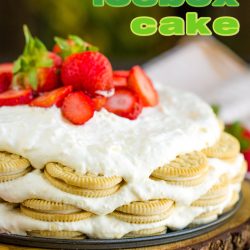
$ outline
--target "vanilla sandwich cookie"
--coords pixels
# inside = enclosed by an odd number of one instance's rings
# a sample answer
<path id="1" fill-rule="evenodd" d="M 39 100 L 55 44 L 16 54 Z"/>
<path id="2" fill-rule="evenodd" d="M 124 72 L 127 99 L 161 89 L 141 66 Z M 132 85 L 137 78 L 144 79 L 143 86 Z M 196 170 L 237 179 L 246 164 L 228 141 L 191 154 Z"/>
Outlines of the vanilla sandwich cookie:
<path id="1" fill-rule="evenodd" d="M 223 132 L 218 142 L 213 146 L 209 148 L 207 148 L 202 151 L 207 157 L 211 158 L 228 159 L 237 157 L 237 156 L 240 152 L 240 146 L 239 142 L 236 138 L 229 134 L 225 132 Z"/>
<path id="2" fill-rule="evenodd" d="M 159 179 L 164 180 L 171 184 L 187 186 L 193 186 L 198 185 L 202 183 L 206 177 L 209 169 L 206 156 L 200 152 L 193 152 L 193 153 L 181 155 L 174 160 L 162 167 L 157 168 L 151 175 L 151 179 Z"/>
<path id="3" fill-rule="evenodd" d="M 45 166 L 44 174 L 46 178 L 51 184 L 65 192 L 83 196 L 96 198 L 97 197 L 102 197 L 111 195 L 118 191 L 120 187 L 123 180 L 122 177 L 116 176 L 106 177 L 101 175 L 97 175 L 86 173 L 88 174 L 82 174 L 78 173 L 74 170 L 72 168 L 66 167 L 58 163 L 50 163 Z"/>
<path id="4" fill-rule="evenodd" d="M 89 212 L 83 210 L 74 206 L 57 202 L 41 200 L 37 199 L 30 199 L 32 200 L 27 200 L 22 203 L 20 207 L 22 213 L 27 216 L 38 220 L 52 222 L 71 222 L 83 220 L 88 218 L 92 216 L 93 214 Z"/>
<path id="5" fill-rule="evenodd" d="M 109 196 L 115 193 L 119 190 L 121 186 L 119 184 L 113 187 L 106 189 L 101 189 L 103 190 L 98 189 L 94 190 L 95 189 L 85 189 L 74 186 L 69 185 L 62 181 L 58 179 L 52 177 L 48 174 L 46 170 L 44 171 L 44 175 L 49 182 L 54 186 L 59 189 L 67 193 L 69 193 L 73 194 L 90 198 L 96 198 Z"/>
<path id="6" fill-rule="evenodd" d="M 224 207 L 223 213 L 227 212 L 233 208 L 235 204 L 239 201 L 240 197 L 239 193 L 237 191 L 233 191 L 231 198 L 229 202 L 225 208 Z"/>
<path id="7" fill-rule="evenodd" d="M 31 171 L 32 168 L 29 161 L 26 159 L 18 155 L 6 152 L 0 152 L 0 183 L 3 182 L 5 182 L 13 180 L 25 175 L 26 174 Z"/>
<path id="8" fill-rule="evenodd" d="M 192 225 L 196 225 L 205 224 L 213 221 L 217 219 L 219 214 L 220 214 L 220 210 L 218 209 L 214 209 L 214 210 L 207 212 L 203 213 L 196 217 L 195 218 L 192 223 Z"/>
<path id="9" fill-rule="evenodd" d="M 219 183 L 215 184 L 206 194 L 202 196 L 197 200 L 192 203 L 192 206 L 205 207 L 210 206 L 214 206 L 218 205 L 222 203 L 227 199 L 228 195 L 229 180 L 227 175 L 222 175 L 224 176 L 221 176 Z"/>
<path id="10" fill-rule="evenodd" d="M 247 163 L 245 160 L 242 165 L 238 174 L 233 178 L 232 178 L 230 182 L 232 183 L 230 184 L 241 184 L 243 181 L 247 172 Z"/>
<path id="11" fill-rule="evenodd" d="M 159 214 L 169 209 L 174 206 L 174 201 L 169 199 L 162 199 L 160 200 L 156 200 L 133 202 L 127 205 L 124 205 L 116 209 L 116 211 L 117 211 L 128 214 L 139 215 L 146 215 L 144 216 L 150 215 L 154 215 Z"/>
<path id="12" fill-rule="evenodd" d="M 85 239 L 86 237 L 83 233 L 75 231 L 55 231 L 43 230 L 45 231 L 39 230 L 34 230 L 26 233 L 30 236 L 37 237 L 47 238 L 64 239 Z"/>
<path id="13" fill-rule="evenodd" d="M 160 227 L 149 229 L 144 229 L 136 231 L 131 232 L 125 235 L 124 238 L 134 238 L 139 237 L 154 236 L 164 234 L 167 232 L 167 228 L 166 226 L 162 226 Z"/>
<path id="14" fill-rule="evenodd" d="M 129 223 L 138 224 L 143 224 L 157 222 L 166 219 L 171 213 L 174 206 L 174 202 L 171 200 L 166 199 L 164 200 L 154 200 L 146 201 L 132 202 L 131 204 L 125 205 L 121 207 L 116 209 L 113 213 L 109 214 L 119 219 Z"/>

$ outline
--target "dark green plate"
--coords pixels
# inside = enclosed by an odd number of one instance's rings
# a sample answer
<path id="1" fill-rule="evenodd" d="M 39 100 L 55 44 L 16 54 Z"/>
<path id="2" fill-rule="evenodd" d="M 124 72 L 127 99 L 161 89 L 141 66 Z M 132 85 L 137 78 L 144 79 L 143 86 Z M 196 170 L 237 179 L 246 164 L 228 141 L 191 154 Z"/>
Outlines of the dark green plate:
<path id="1" fill-rule="evenodd" d="M 228 212 L 220 216 L 217 220 L 207 224 L 198 226 L 193 228 L 187 228 L 182 230 L 176 231 L 172 231 L 162 235 L 146 237 L 105 240 L 88 239 L 80 240 L 74 240 L 52 239 L 36 237 L 25 236 L 6 234 L 0 234 L 0 243 L 9 244 L 27 247 L 34 247 L 56 249 L 121 249 L 153 246 L 166 244 L 184 240 L 192 238 L 208 232 L 218 227 L 227 221 L 231 217 L 234 215 L 239 208 L 241 204 L 242 198 L 242 194 L 241 197 L 237 204 Z"/>

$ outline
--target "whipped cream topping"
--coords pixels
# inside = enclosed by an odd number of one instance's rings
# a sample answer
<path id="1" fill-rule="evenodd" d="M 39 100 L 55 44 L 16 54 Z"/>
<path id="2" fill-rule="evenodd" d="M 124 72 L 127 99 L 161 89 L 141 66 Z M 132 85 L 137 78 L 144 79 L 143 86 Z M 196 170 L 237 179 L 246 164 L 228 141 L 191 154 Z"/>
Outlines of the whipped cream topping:
<path id="1" fill-rule="evenodd" d="M 187 187 L 171 185 L 164 181 L 157 181 L 149 179 L 150 173 L 159 166 L 168 163 L 179 155 L 212 146 L 218 139 L 221 132 L 217 119 L 208 105 L 192 94 L 184 93 L 162 85 L 157 85 L 160 96 L 160 103 L 157 107 L 144 109 L 142 113 L 137 120 L 131 121 L 108 112 L 104 109 L 95 113 L 94 117 L 83 126 L 75 126 L 64 120 L 59 109 L 55 108 L 45 109 L 25 106 L 9 107 L 0 108 L 0 151 L 6 151 L 18 154 L 30 160 L 35 170 L 24 176 L 12 181 L 0 184 L 0 198 L 12 203 L 20 203 L 27 199 L 36 198 L 61 202 L 73 205 L 96 214 L 97 215 L 83 221 L 68 223 L 58 223 L 38 221 L 23 215 L 10 204 L 0 204 L 0 231 L 25 235 L 29 230 L 73 230 L 80 231 L 92 237 L 101 238 L 119 238 L 132 231 L 156 227 L 164 225 L 174 229 L 182 229 L 191 223 L 196 216 L 212 208 L 202 208 L 189 206 L 193 202 L 206 193 L 212 186 L 218 182 L 221 175 L 227 173 L 232 177 L 237 175 L 243 162 L 243 156 L 239 155 L 234 161 L 227 162 L 216 159 L 209 159 L 210 168 L 207 176 L 203 183 L 197 186 Z M 90 172 L 110 176 L 115 175 L 122 176 L 126 182 L 120 190 L 109 197 L 97 198 L 88 198 L 66 193 L 54 187 L 43 177 L 42 170 L 47 162 L 59 162 L 82 173 Z M 163 221 L 149 224 L 132 224 L 121 221 L 108 214 L 118 207 L 134 201 L 154 199 L 168 198 L 175 200 L 175 207 L 170 217 Z M 221 211 L 226 207 L 226 203 L 220 205 Z M 228 201 L 231 196 L 231 187 L 228 193 Z"/>
<path id="2" fill-rule="evenodd" d="M 158 89 L 160 96 L 160 105 L 153 108 L 145 108 L 137 120 L 133 121 L 112 114 L 104 109 L 95 113 L 94 117 L 82 126 L 76 126 L 70 123 L 63 118 L 59 109 L 55 107 L 47 109 L 27 106 L 7 107 L 0 108 L 0 149 L 21 155 L 29 160 L 34 168 L 42 169 L 47 162 L 58 162 L 73 168 L 82 173 L 91 172 L 97 174 L 103 174 L 107 176 L 115 175 L 122 176 L 128 183 L 132 180 L 140 181 L 149 177 L 154 169 L 175 159 L 177 155 L 203 149 L 214 144 L 220 136 L 220 130 L 217 120 L 210 107 L 193 94 L 180 92 L 159 84 Z"/>

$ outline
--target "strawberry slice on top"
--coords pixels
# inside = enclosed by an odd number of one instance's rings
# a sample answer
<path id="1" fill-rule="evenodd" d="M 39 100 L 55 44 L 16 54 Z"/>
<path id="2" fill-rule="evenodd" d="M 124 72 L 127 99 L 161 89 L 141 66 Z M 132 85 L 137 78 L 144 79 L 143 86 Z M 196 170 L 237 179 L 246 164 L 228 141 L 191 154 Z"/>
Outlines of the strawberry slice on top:
<path id="1" fill-rule="evenodd" d="M 159 103 L 159 99 L 158 94 L 154 87 L 152 82 L 141 67 L 139 66 L 134 66 L 130 71 L 128 78 L 128 87 L 134 91 L 140 98 L 142 100 L 143 106 L 147 107 L 151 106 L 151 107 L 155 106 Z"/>
<path id="2" fill-rule="evenodd" d="M 32 90 L 28 89 L 24 90 L 9 90 L 4 92 L 0 94 L 0 107 L 3 106 L 12 106 L 28 104 L 32 99 Z"/>
<path id="3" fill-rule="evenodd" d="M 137 118 L 141 112 L 142 110 L 142 104 L 138 96 L 129 89 L 127 88 L 121 87 L 116 89 L 115 93 L 112 97 L 108 98 L 105 107 L 108 111 L 113 113 L 119 116 L 133 120 Z"/>
<path id="4" fill-rule="evenodd" d="M 113 71 L 113 82 L 115 87 L 126 87 L 128 83 L 128 81 L 129 71 L 121 70 L 117 71 Z"/>
<path id="5" fill-rule="evenodd" d="M 37 38 L 32 36 L 27 26 L 24 26 L 24 32 L 26 43 L 23 54 L 15 61 L 14 66 L 14 85 L 24 88 L 31 88 L 35 91 L 40 92 L 44 92 L 52 90 L 59 87 L 60 83 L 59 70 L 62 63 L 62 59 L 54 53 L 48 51 L 43 43 Z"/>
<path id="6" fill-rule="evenodd" d="M 0 93 L 4 92 L 4 91 L 8 90 L 11 84 L 13 76 L 13 64 L 11 63 L 2 63 L 4 64 L 0 64 Z"/>
<path id="7" fill-rule="evenodd" d="M 119 77 L 128 78 L 129 74 L 129 71 L 125 70 L 116 70 L 114 71 L 113 72 L 113 76 L 115 77 Z"/>
<path id="8" fill-rule="evenodd" d="M 61 108 L 63 116 L 68 120 L 74 124 L 77 125 L 81 125 L 83 124 L 93 117 L 94 113 L 94 105 L 90 97 L 89 97 L 82 92 L 80 90 L 79 92 L 75 92 L 68 95 L 64 100 L 63 104 Z"/>
<path id="9" fill-rule="evenodd" d="M 30 104 L 30 106 L 42 107 L 47 108 L 52 106 L 55 105 L 58 107 L 62 106 L 62 104 L 64 99 L 68 94 L 72 92 L 72 86 L 65 86 L 67 87 L 62 87 L 54 90 L 50 92 L 47 92 L 40 96 L 34 99 Z"/>
<path id="10" fill-rule="evenodd" d="M 102 96 L 98 95 L 100 96 L 96 96 L 92 98 L 92 100 L 94 104 L 95 109 L 96 111 L 100 111 L 105 105 L 107 101 L 107 97 Z"/>

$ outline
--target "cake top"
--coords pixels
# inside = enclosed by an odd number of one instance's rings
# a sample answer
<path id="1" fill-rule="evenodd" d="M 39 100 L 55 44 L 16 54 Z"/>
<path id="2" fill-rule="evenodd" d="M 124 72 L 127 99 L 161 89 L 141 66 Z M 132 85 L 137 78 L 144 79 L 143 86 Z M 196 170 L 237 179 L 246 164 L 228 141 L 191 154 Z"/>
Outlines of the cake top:
<path id="1" fill-rule="evenodd" d="M 13 69 L 14 75 L 12 80 L 10 76 L 9 90 L 4 89 L 0 96 L 0 150 L 15 153 L 28 159 L 35 168 L 42 169 L 48 162 L 58 162 L 82 173 L 88 172 L 110 176 L 115 175 L 121 176 L 126 180 L 141 180 L 150 176 L 153 170 L 171 161 L 179 155 L 203 149 L 212 145 L 217 141 L 220 135 L 220 129 L 217 119 L 209 106 L 197 97 L 188 93 L 182 93 L 163 84 L 154 85 L 140 66 L 135 66 L 129 71 L 113 71 L 109 60 L 94 47 L 75 36 L 71 36 L 67 39 L 57 38 L 53 52 L 49 52 L 40 40 L 33 37 L 25 25 L 24 29 L 26 44 L 23 54 L 16 61 Z"/>
<path id="2" fill-rule="evenodd" d="M 160 97 L 160 104 L 156 107 L 144 109 L 141 115 L 134 121 L 120 117 L 104 109 L 95 113 L 94 117 L 82 126 L 76 126 L 65 120 L 58 108 L 52 107 L 47 109 L 27 106 L 5 107 L 0 108 L 0 149 L 18 154 L 30 160 L 32 165 L 36 168 L 42 168 L 46 163 L 55 161 L 71 167 L 81 172 L 92 172 L 100 174 L 122 176 L 126 179 L 134 178 L 139 179 L 149 176 L 154 169 L 174 159 L 177 155 L 203 149 L 214 144 L 218 140 L 221 131 L 216 117 L 209 106 L 193 94 L 179 92 L 162 84 L 157 86 Z"/>

